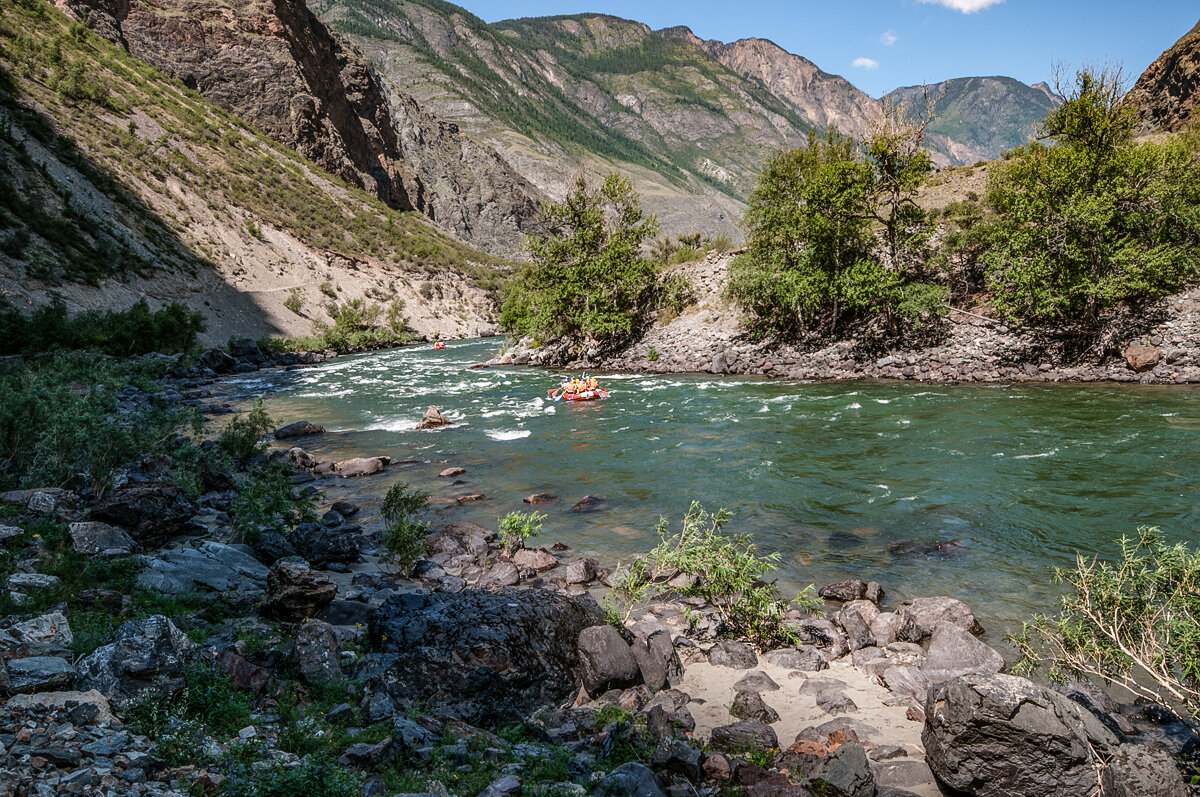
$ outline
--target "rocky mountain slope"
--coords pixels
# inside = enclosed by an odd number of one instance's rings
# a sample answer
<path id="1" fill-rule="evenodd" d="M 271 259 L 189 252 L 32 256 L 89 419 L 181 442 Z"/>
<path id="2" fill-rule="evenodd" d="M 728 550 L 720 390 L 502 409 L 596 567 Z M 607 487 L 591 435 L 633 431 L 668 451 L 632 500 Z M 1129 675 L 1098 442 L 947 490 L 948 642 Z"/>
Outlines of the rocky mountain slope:
<path id="1" fill-rule="evenodd" d="M 131 55 L 158 68 L 350 184 L 375 194 L 394 209 L 421 211 L 464 240 L 510 256 L 517 255 L 541 195 L 500 158 L 423 111 L 393 86 L 385 86 L 364 58 L 323 26 L 300 0 L 276 0 L 256 6 L 222 0 L 110 3 L 105 0 L 70 0 L 66 5 L 98 32 L 126 49 Z"/>
<path id="2" fill-rule="evenodd" d="M 145 296 L 155 305 L 178 300 L 205 313 L 209 341 L 225 341 L 230 335 L 308 334 L 316 321 L 329 321 L 323 304 L 358 299 L 385 306 L 404 302 L 403 312 L 420 333 L 477 334 L 493 330 L 491 290 L 504 264 L 439 232 L 419 214 L 391 209 L 374 195 L 334 177 L 160 71 L 136 60 L 46 3 L 32 0 L 7 8 L 0 25 L 0 257 L 0 295 L 20 308 L 39 304 L 56 292 L 74 309 L 124 307 Z M 336 129 L 332 121 L 309 116 L 331 142 Z M 379 177 L 401 176 L 399 169 Z"/>
<path id="3" fill-rule="evenodd" d="M 908 106 L 918 111 L 923 110 L 927 97 L 934 102 L 935 118 L 927 130 L 929 147 L 940 164 L 969 165 L 981 160 L 993 160 L 1012 148 L 1025 144 L 1036 137 L 1038 123 L 1063 100 L 1044 82 L 1029 86 L 1013 78 L 993 76 L 950 79 L 926 87 L 914 86 L 898 88 L 884 96 L 883 101 Z"/>
<path id="4" fill-rule="evenodd" d="M 1141 120 L 1140 128 L 1142 133 L 1173 132 L 1182 129 L 1193 117 L 1193 113 L 1200 102 L 1200 22 L 1160 56 L 1139 78 L 1127 97 L 1138 109 Z"/>

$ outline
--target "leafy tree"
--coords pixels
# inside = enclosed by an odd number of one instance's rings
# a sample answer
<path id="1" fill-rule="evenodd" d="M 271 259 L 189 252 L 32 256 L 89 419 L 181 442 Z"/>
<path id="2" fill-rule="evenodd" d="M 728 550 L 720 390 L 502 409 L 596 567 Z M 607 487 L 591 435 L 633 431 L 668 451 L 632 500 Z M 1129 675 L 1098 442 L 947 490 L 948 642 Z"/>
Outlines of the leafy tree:
<path id="1" fill-rule="evenodd" d="M 1119 69 L 1078 70 L 1073 89 L 1058 88 L 1068 99 L 1043 122 L 1043 136 L 1054 143 L 1029 145 L 992 170 L 986 201 L 995 214 L 983 233 L 986 249 L 982 259 L 995 309 L 1011 318 L 1049 319 L 1080 313 L 1086 322 L 1095 322 L 1102 310 L 1128 300 L 1155 299 L 1179 289 L 1197 271 L 1197 245 L 1200 234 L 1200 151 L 1194 133 L 1160 143 L 1134 141 L 1135 111 L 1123 101 L 1123 81 Z"/>
<path id="2" fill-rule="evenodd" d="M 731 294 L 755 314 L 765 331 L 792 335 L 825 322 L 831 332 L 847 314 L 884 313 L 893 325 L 897 314 L 914 317 L 944 300 L 944 289 L 917 283 L 903 270 L 901 250 L 928 235 L 910 233 L 910 228 L 922 220 L 911 196 L 929 169 L 928 157 L 903 136 L 915 134 L 912 127 L 885 119 L 865 148 L 830 129 L 823 136 L 813 132 L 803 147 L 779 153 L 768 162 L 751 197 L 745 219 L 749 232 L 748 252 L 735 261 L 731 270 Z M 884 226 L 890 265 L 886 265 L 877 253 L 876 224 Z"/>
<path id="3" fill-rule="evenodd" d="M 1057 617 L 1037 616 L 1011 639 L 1023 656 L 1017 670 L 1027 673 L 1048 662 L 1051 677 L 1060 680 L 1069 675 L 1095 676 L 1169 709 L 1194 729 L 1200 729 L 1200 554 L 1181 544 L 1169 545 L 1159 529 L 1142 527 L 1136 539 L 1122 538 L 1120 559 L 1112 564 L 1078 555 L 1075 570 L 1057 570 L 1056 578 L 1071 587 L 1062 599 L 1061 613 Z"/>
<path id="4" fill-rule="evenodd" d="M 593 189 L 581 175 L 565 201 L 544 206 L 540 217 L 548 232 L 531 236 L 528 242 L 533 261 L 505 288 L 501 310 L 501 325 L 508 333 L 616 346 L 628 340 L 644 323 L 656 299 L 657 277 L 654 263 L 642 255 L 641 246 L 658 232 L 657 219 L 643 215 L 638 196 L 629 180 L 610 173 L 599 189 Z"/>

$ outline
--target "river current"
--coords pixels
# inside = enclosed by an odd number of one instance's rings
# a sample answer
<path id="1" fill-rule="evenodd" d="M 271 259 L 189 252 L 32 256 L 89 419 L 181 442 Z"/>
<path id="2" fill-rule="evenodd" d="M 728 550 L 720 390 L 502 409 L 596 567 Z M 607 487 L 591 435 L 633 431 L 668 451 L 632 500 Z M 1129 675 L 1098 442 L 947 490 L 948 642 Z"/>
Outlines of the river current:
<path id="1" fill-rule="evenodd" d="M 559 495 L 536 543 L 562 542 L 611 564 L 653 547 L 660 515 L 676 524 L 692 500 L 733 511 L 732 530 L 750 532 L 763 550 L 782 554 L 781 582 L 789 589 L 851 577 L 878 580 L 891 602 L 910 596 L 948 594 L 969 602 L 994 638 L 1035 612 L 1055 609 L 1052 568 L 1072 566 L 1076 554 L 1112 556 L 1122 534 L 1134 534 L 1139 525 L 1158 525 L 1174 540 L 1200 543 L 1200 394 L 1194 388 L 1085 385 L 944 386 L 902 383 L 802 383 L 692 375 L 600 374 L 610 399 L 569 405 L 546 397 L 561 372 L 517 367 L 468 370 L 467 365 L 492 356 L 500 338 L 450 343 L 445 350 L 416 347 L 341 358 L 315 367 L 247 375 L 227 384 L 241 399 L 263 394 L 279 424 L 303 419 L 325 426 L 331 433 L 303 444 L 321 459 L 381 454 L 422 464 L 390 468 L 387 474 L 336 485 L 327 498 L 381 496 L 398 478 L 444 497 L 483 492 L 489 500 L 440 510 L 439 515 L 472 520 L 491 527 L 532 492 Z M 434 404 L 456 423 L 440 430 L 416 431 L 416 422 Z M 568 511 L 588 493 L 606 499 L 600 511 L 584 514 Z M 448 464 L 466 467 L 462 485 L 436 476 Z"/>

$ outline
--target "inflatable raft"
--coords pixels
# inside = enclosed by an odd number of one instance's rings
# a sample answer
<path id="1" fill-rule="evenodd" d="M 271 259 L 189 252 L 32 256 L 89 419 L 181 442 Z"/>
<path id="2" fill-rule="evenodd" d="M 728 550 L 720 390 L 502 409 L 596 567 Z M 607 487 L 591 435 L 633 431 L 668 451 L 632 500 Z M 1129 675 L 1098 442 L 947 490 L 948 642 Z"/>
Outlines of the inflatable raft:
<path id="1" fill-rule="evenodd" d="M 594 390 L 587 390 L 579 392 L 561 392 L 557 389 L 549 389 L 547 392 L 556 400 L 560 399 L 568 402 L 583 401 L 590 401 L 609 397 L 609 392 L 601 387 Z"/>

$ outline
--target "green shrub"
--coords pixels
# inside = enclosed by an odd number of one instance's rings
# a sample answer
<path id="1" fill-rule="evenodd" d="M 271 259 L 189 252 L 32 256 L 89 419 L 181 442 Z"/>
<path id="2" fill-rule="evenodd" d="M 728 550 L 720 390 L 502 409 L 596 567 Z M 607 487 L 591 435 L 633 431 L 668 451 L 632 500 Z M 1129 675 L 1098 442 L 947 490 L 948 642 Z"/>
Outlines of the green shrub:
<path id="1" fill-rule="evenodd" d="M 659 358 L 659 353 L 655 347 L 651 346 L 647 346 L 646 353 L 647 360 L 650 362 L 657 362 Z"/>
<path id="2" fill-rule="evenodd" d="M 385 544 L 393 559 L 404 568 L 410 568 L 427 550 L 425 539 L 430 527 L 420 517 L 426 510 L 429 493 L 401 482 L 391 487 L 385 497 L 381 512 L 386 523 Z"/>
<path id="3" fill-rule="evenodd" d="M 195 348 L 197 337 L 204 329 L 203 316 L 178 303 L 172 303 L 157 311 L 151 311 L 145 300 L 140 300 L 125 311 L 87 311 L 70 316 L 62 299 L 55 297 L 47 304 L 34 310 L 28 316 L 0 299 L 0 355 L 33 354 L 62 349 L 83 349 L 116 356 L 126 356 L 156 352 L 166 354 L 190 351 Z"/>
<path id="4" fill-rule="evenodd" d="M 271 465 L 263 468 L 252 468 L 238 488 L 237 494 L 231 503 L 230 511 L 236 540 L 253 545 L 266 530 L 283 531 L 299 523 L 315 521 L 317 517 L 313 496 L 296 496 L 290 477 L 290 469 L 284 466 Z"/>
<path id="5" fill-rule="evenodd" d="M 314 754 L 304 758 L 299 765 L 289 766 L 283 763 L 276 763 L 264 771 L 253 770 L 242 772 L 228 778 L 224 784 L 222 794 L 226 797 L 313 797 L 359 797 L 362 792 L 362 776 L 338 765 L 332 756 L 324 754 Z"/>
<path id="6" fill-rule="evenodd" d="M 1200 554 L 1181 543 L 1170 545 L 1159 529 L 1142 527 L 1135 539 L 1122 537 L 1120 558 L 1111 563 L 1077 554 L 1074 570 L 1056 569 L 1055 580 L 1067 584 L 1058 616 L 1037 615 L 1010 639 L 1023 656 L 1014 671 L 1026 675 L 1047 663 L 1053 681 L 1070 676 L 1099 678 L 1169 710 L 1195 731 L 1200 729 Z"/>
<path id="7" fill-rule="evenodd" d="M 290 290 L 288 296 L 284 302 L 285 308 L 297 315 L 302 315 L 303 304 L 304 306 L 301 289 L 297 287 Z"/>
<path id="8" fill-rule="evenodd" d="M 538 512 L 534 511 L 529 513 L 519 512 L 511 512 L 504 517 L 500 519 L 498 531 L 502 549 L 510 555 L 525 547 L 525 542 L 530 538 L 538 535 L 547 516 Z"/>
<path id="9" fill-rule="evenodd" d="M 268 443 L 262 439 L 274 429 L 274 422 L 267 410 L 263 399 L 259 397 L 247 415 L 233 418 L 224 429 L 218 439 L 218 446 L 236 462 L 244 463 L 253 457 L 266 451 Z"/>
<path id="10" fill-rule="evenodd" d="M 820 605 L 811 585 L 790 600 L 782 598 L 775 583 L 762 580 L 779 567 L 780 554 L 761 555 L 747 534 L 728 535 L 722 532 L 732 516 L 723 509 L 711 515 L 694 501 L 684 517 L 679 534 L 669 535 L 666 518 L 661 519 L 656 530 L 662 542 L 646 556 L 636 559 L 625 576 L 614 584 L 614 592 L 640 598 L 648 593 L 659 574 L 678 572 L 695 576 L 695 584 L 678 588 L 680 593 L 703 598 L 717 610 L 727 633 L 765 647 L 777 644 L 797 644 L 797 635 L 785 622 L 785 613 L 795 606 L 811 611 Z"/>

